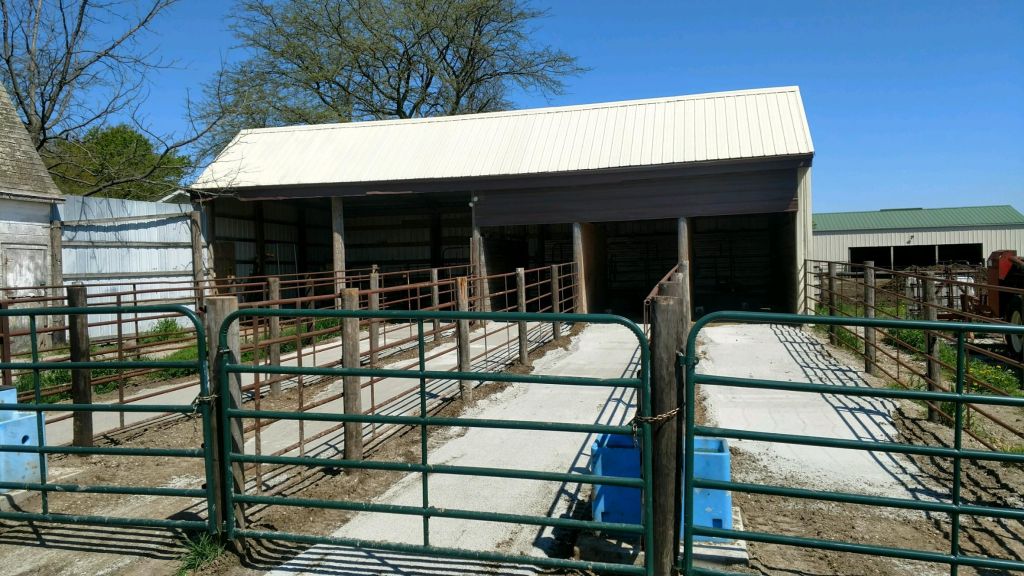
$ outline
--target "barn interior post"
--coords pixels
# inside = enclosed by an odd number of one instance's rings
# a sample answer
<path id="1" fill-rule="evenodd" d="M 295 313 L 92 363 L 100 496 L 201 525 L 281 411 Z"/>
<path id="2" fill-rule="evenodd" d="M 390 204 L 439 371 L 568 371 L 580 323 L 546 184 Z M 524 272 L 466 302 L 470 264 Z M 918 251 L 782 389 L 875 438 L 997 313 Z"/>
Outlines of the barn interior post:
<path id="1" fill-rule="evenodd" d="M 332 242 L 333 268 L 335 276 L 335 286 L 338 293 L 345 288 L 345 269 L 346 263 L 344 218 L 343 199 L 339 197 L 332 197 L 331 202 L 332 224 Z"/>
<path id="2" fill-rule="evenodd" d="M 576 280 L 578 297 L 577 308 L 578 313 L 587 314 L 589 309 L 587 293 L 586 272 L 584 253 L 584 246 L 582 224 L 577 222 L 572 224 L 573 236 L 573 259 L 577 274 Z"/>

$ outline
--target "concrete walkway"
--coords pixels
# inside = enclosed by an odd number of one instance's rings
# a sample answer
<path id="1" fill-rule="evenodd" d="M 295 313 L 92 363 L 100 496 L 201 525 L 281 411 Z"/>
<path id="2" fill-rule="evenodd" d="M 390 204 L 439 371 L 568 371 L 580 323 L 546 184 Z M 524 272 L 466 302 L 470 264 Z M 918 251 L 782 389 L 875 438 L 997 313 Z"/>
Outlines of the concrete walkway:
<path id="1" fill-rule="evenodd" d="M 883 442 L 899 441 L 891 416 L 896 406 L 891 402 L 877 399 L 702 385 L 709 421 L 720 427 L 811 436 Z M 806 332 L 790 326 L 749 325 L 713 325 L 701 332 L 699 372 L 726 376 L 828 384 L 839 386 L 869 386 L 861 372 L 837 360 L 821 342 Z M 907 458 L 886 453 L 746 441 L 732 441 L 732 445 L 752 454 L 762 463 L 772 478 L 758 478 L 765 482 L 820 489 L 905 498 L 934 499 L 937 494 L 925 484 L 925 476 Z"/>
<path id="2" fill-rule="evenodd" d="M 431 463 L 454 465 L 587 472 L 592 435 L 583 434 L 470 428 L 461 436 L 448 441 L 430 453 Z M 515 384 L 476 405 L 464 416 L 474 418 L 621 424 L 633 417 L 634 392 L 618 389 L 522 384 Z M 430 477 L 430 504 L 440 507 L 557 517 L 568 513 L 582 498 L 580 485 L 570 484 L 435 474 Z M 279 575 L 312 574 L 343 574 L 353 576 L 387 574 L 534 574 L 533 568 L 500 566 L 317 545 L 272 572 Z M 569 350 L 554 350 L 535 362 L 534 374 L 609 377 L 631 376 L 636 369 L 636 336 L 620 326 L 587 326 L 573 341 Z M 434 518 L 430 524 L 431 545 L 547 557 L 557 545 L 555 534 L 550 530 L 529 526 Z M 335 532 L 334 536 L 422 545 L 422 519 L 413 516 L 361 513 Z M 421 506 L 420 474 L 408 474 L 377 500 L 381 503 Z"/>

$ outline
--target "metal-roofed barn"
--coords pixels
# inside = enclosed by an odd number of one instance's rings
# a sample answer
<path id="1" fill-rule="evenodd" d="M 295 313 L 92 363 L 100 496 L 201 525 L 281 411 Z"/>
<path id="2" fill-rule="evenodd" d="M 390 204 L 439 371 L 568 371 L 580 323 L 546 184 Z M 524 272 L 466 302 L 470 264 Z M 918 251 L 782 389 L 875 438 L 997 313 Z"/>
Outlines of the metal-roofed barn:
<path id="1" fill-rule="evenodd" d="M 814 259 L 857 263 L 873 260 L 878 266 L 900 269 L 912 266 L 927 266 L 939 264 L 982 264 L 993 250 L 1012 249 L 1024 254 L 1024 215 L 1009 205 L 926 209 L 914 208 L 873 211 L 813 214 Z"/>
<path id="2" fill-rule="evenodd" d="M 584 282 L 588 309 L 625 311 L 639 305 L 647 291 L 680 259 L 690 259 L 695 307 L 791 310 L 799 304 L 800 269 L 810 242 L 810 174 L 813 148 L 799 89 L 787 87 L 448 117 L 243 130 L 194 184 L 206 199 L 217 276 L 316 271 L 335 266 L 438 266 L 467 261 L 491 273 L 575 259 Z"/>

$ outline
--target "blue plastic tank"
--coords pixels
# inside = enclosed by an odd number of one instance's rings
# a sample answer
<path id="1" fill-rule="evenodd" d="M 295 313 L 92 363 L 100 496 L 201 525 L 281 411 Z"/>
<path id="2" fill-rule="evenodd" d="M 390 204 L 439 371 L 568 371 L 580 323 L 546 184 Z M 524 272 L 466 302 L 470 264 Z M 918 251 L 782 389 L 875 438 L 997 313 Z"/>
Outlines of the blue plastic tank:
<path id="1" fill-rule="evenodd" d="M 17 404 L 17 390 L 13 387 L 0 387 L 0 444 L 19 446 L 40 446 L 38 439 L 36 417 L 34 413 L 3 409 L 3 404 Z M 38 454 L 29 452 L 0 452 L 0 482 L 39 483 L 42 477 Z M 0 493 L 8 492 L 9 489 L 0 488 Z"/>
<path id="2" fill-rule="evenodd" d="M 640 451 L 632 436 L 603 434 L 598 436 L 591 446 L 591 472 L 598 476 L 640 477 Z M 641 520 L 641 493 L 640 489 L 614 486 L 594 485 L 592 501 L 593 519 L 604 522 L 639 524 Z M 726 481 L 731 479 L 730 467 L 731 462 L 727 439 L 699 437 L 695 439 L 694 469 L 696 478 Z M 723 490 L 696 489 L 694 493 L 694 520 L 697 525 L 725 529 L 732 529 L 732 506 L 731 493 Z M 713 540 L 697 536 L 696 540 Z"/>

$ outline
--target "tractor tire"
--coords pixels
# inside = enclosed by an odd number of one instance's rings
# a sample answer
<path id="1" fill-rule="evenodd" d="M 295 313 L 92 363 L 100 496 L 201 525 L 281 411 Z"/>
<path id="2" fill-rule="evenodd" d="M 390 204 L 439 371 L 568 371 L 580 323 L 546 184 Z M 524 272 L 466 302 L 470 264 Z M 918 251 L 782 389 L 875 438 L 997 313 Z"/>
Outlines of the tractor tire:
<path id="1" fill-rule="evenodd" d="M 1024 298 L 1020 295 L 1016 295 L 1009 299 L 1009 305 L 1007 309 L 1006 320 L 1011 324 L 1018 326 L 1024 325 Z M 1012 357 L 1018 360 L 1024 360 L 1024 334 L 1006 334 L 1006 342 Z"/>

